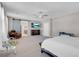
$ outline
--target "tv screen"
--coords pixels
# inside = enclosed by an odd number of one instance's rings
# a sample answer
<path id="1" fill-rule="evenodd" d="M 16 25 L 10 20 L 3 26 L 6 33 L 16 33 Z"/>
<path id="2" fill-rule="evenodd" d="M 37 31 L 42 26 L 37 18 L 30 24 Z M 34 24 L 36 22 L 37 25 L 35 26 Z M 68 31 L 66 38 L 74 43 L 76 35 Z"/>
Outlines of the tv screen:
<path id="1" fill-rule="evenodd" d="M 32 28 L 40 28 L 40 23 L 31 23 Z"/>

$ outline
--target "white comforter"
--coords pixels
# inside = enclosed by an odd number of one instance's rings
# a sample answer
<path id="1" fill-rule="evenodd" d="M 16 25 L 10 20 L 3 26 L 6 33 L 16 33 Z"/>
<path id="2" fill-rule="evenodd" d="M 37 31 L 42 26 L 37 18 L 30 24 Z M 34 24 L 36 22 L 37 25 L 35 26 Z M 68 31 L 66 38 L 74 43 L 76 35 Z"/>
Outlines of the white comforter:
<path id="1" fill-rule="evenodd" d="M 75 37 L 63 36 L 57 36 L 59 37 L 50 38 L 45 40 L 42 44 L 41 48 L 43 48 L 58 56 L 61 57 L 79 57 L 79 38 Z"/>

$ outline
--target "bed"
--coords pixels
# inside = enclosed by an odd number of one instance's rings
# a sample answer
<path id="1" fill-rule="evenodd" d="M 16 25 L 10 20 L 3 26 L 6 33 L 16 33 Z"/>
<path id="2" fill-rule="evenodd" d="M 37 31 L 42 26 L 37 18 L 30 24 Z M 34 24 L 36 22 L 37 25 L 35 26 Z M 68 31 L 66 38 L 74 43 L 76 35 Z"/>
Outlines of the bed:
<path id="1" fill-rule="evenodd" d="M 44 52 L 50 55 L 50 56 L 57 57 L 79 57 L 79 38 L 78 37 L 74 37 L 66 35 L 62 35 L 52 38 L 47 39 L 42 42 L 41 47 L 41 52 Z"/>

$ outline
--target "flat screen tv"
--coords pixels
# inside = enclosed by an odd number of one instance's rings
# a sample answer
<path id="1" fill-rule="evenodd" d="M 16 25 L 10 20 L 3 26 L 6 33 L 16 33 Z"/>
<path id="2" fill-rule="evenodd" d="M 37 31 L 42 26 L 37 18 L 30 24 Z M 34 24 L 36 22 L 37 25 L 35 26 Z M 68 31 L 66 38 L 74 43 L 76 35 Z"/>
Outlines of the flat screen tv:
<path id="1" fill-rule="evenodd" d="M 34 23 L 31 23 L 31 27 L 34 28 L 40 28 L 40 26 L 41 24 L 36 22 L 32 22 Z"/>

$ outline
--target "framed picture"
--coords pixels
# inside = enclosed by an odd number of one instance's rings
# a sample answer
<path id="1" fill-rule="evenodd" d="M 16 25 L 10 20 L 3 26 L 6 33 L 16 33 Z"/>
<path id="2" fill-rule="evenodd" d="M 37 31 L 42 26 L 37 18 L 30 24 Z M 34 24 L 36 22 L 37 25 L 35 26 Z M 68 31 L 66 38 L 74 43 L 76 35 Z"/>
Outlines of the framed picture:
<path id="1" fill-rule="evenodd" d="M 37 22 L 33 22 L 32 24 L 31 22 L 31 27 L 34 28 L 40 28 L 41 26 L 41 24 Z"/>

